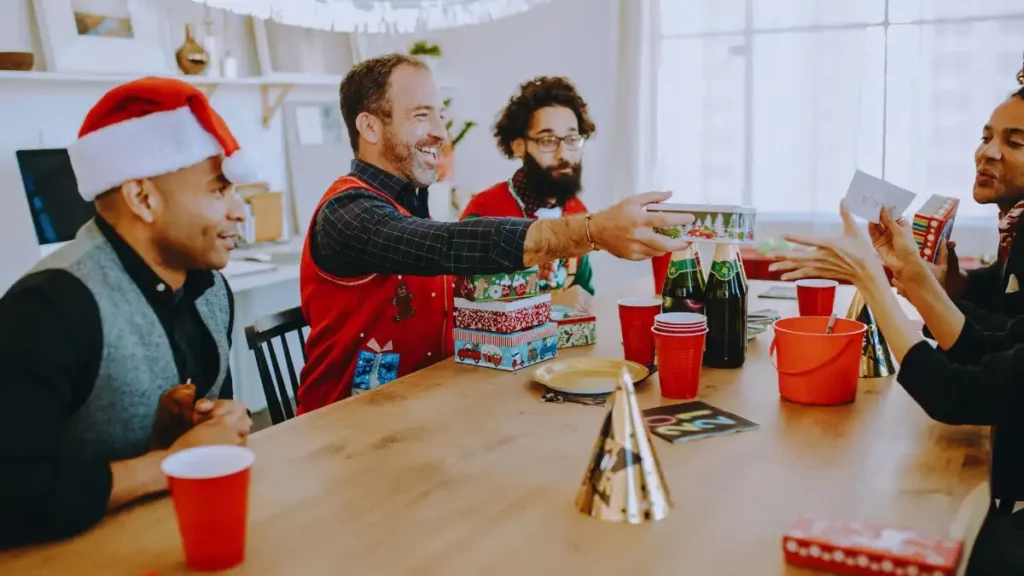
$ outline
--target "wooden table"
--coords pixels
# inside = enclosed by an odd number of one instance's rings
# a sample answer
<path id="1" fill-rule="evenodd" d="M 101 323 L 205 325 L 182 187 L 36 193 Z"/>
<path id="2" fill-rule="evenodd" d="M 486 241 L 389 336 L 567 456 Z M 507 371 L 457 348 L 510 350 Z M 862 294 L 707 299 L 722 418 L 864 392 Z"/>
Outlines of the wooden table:
<path id="1" fill-rule="evenodd" d="M 606 409 L 599 407 L 542 403 L 528 371 L 508 373 L 445 362 L 379 389 L 256 434 L 250 441 L 258 455 L 253 475 L 248 561 L 230 574 L 265 575 L 518 574 L 662 574 L 745 575 L 804 574 L 783 564 L 779 538 L 790 522 L 805 513 L 840 519 L 870 521 L 945 533 L 965 495 L 987 476 L 987 434 L 983 429 L 935 424 L 892 379 L 862 380 L 856 403 L 840 407 L 806 407 L 779 401 L 776 375 L 767 357 L 770 332 L 750 343 L 746 366 L 740 370 L 705 370 L 700 398 L 761 424 L 757 431 L 672 445 L 653 437 L 676 507 L 666 521 L 638 526 L 605 523 L 576 513 L 573 501 Z M 0 558 L 1 574 L 139 575 L 152 570 L 164 576 L 185 573 L 171 502 L 165 497 L 110 517 L 94 530 L 69 542 L 4 553 Z M 599 345 L 559 352 L 562 356 L 621 356 L 615 294 L 598 298 Z M 656 376 L 638 388 L 644 408 L 661 403 Z M 795 301 L 751 299 L 751 309 L 772 307 L 789 316 L 795 312 Z M 645 295 L 652 281 L 647 277 L 631 285 L 631 295 Z M 852 293 L 843 286 L 836 309 L 844 311 Z M 768 283 L 751 281 L 751 294 L 763 293 Z"/>

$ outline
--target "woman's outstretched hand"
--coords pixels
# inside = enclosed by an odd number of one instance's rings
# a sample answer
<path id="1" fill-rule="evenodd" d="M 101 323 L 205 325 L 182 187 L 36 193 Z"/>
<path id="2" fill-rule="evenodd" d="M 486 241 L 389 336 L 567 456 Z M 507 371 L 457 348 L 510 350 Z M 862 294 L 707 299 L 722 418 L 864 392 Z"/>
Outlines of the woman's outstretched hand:
<path id="1" fill-rule="evenodd" d="M 786 241 L 813 248 L 812 250 L 792 251 L 783 255 L 783 260 L 772 264 L 769 269 L 773 271 L 783 271 L 782 279 L 787 281 L 808 278 L 826 278 L 850 282 L 858 286 L 880 278 L 887 283 L 881 260 L 876 252 L 876 246 L 862 228 L 858 226 L 846 206 L 841 204 L 840 209 L 843 225 L 842 231 L 839 235 L 823 238 L 816 238 L 797 236 L 785 236 Z M 893 246 L 889 251 L 896 255 L 896 244 L 892 239 L 879 235 L 879 241 L 887 246 Z M 900 227 L 889 219 L 891 225 Z"/>

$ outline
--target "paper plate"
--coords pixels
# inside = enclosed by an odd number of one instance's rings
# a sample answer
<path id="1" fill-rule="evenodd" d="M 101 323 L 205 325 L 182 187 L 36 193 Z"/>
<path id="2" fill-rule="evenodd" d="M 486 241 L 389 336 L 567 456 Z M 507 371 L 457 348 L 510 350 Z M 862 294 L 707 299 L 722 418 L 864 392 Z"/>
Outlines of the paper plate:
<path id="1" fill-rule="evenodd" d="M 638 383 L 649 375 L 649 369 L 640 364 L 624 360 L 595 358 L 570 359 L 550 361 L 536 369 L 533 376 L 537 382 L 557 391 L 576 394 L 600 394 L 612 392 L 615 388 L 623 366 L 629 371 L 634 383 Z"/>

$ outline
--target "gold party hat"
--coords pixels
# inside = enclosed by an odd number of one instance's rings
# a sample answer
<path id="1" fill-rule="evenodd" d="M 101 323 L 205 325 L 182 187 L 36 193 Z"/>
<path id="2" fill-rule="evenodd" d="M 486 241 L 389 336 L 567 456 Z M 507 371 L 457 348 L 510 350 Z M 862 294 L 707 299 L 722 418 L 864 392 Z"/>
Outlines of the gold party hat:
<path id="1" fill-rule="evenodd" d="M 667 516 L 672 504 L 659 462 L 637 402 L 635 389 L 630 375 L 624 367 L 617 387 L 609 399 L 609 408 L 591 457 L 589 465 L 576 499 L 576 507 L 580 512 L 602 520 L 635 524 L 663 519 Z"/>
<path id="2" fill-rule="evenodd" d="M 895 361 L 882 333 L 878 328 L 877 323 L 872 312 L 859 291 L 856 291 L 846 317 L 864 323 L 867 327 L 862 344 L 860 371 L 860 378 L 877 378 L 889 376 L 895 374 L 898 368 Z"/>

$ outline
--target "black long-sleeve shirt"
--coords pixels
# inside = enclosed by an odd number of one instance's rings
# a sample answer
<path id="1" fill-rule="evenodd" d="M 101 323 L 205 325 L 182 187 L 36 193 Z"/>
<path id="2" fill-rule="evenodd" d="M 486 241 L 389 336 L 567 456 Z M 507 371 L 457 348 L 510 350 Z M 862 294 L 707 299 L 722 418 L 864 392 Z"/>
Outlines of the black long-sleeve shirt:
<path id="1" fill-rule="evenodd" d="M 366 162 L 353 160 L 351 174 L 376 187 L 409 212 L 411 216 L 402 215 L 390 202 L 370 190 L 352 190 L 329 200 L 317 214 L 311 232 L 313 258 L 321 269 L 337 277 L 356 277 L 371 273 L 406 274 L 428 276 L 447 274 L 465 275 L 502 272 L 521 269 L 527 231 L 532 222 L 528 219 L 482 218 L 460 222 L 437 222 L 429 219 L 426 189 L 417 189 L 410 182 Z"/>
<path id="2" fill-rule="evenodd" d="M 92 526 L 104 516 L 111 491 L 110 462 L 59 457 L 60 440 L 66 421 L 91 396 L 101 363 L 103 336 L 99 307 L 88 288 L 77 278 L 64 270 L 46 270 L 22 277 L 0 300 L 0 397 L 4 398 L 0 427 L 0 543 L 0 548 L 69 537 Z M 120 260 L 158 316 L 170 341 L 181 382 L 191 378 L 199 395 L 208 394 L 220 369 L 217 348 L 193 302 L 214 284 L 211 272 L 190 273 L 182 289 L 175 294 L 104 221 L 97 219 L 97 225 L 114 248 Z M 219 395 L 225 399 L 233 396 L 229 372 Z M 234 304 L 229 292 L 232 322 Z"/>
<path id="3" fill-rule="evenodd" d="M 1024 345 L 1024 321 L 1012 321 L 1005 333 L 985 332 L 968 319 L 954 345 L 945 352 L 923 341 L 912 347 L 905 356 L 897 380 L 933 419 L 949 424 L 970 425 L 996 425 L 1024 409 Z"/>
<path id="4" fill-rule="evenodd" d="M 912 347 L 905 356 L 897 380 L 932 418 L 944 423 L 960 425 L 989 425 L 993 427 L 991 478 L 993 498 L 1015 502 L 1024 501 L 1024 419 L 1019 415 L 1024 407 L 1024 317 L 1010 322 L 1005 332 L 984 332 L 968 319 L 954 345 L 946 353 L 923 341 Z"/>

